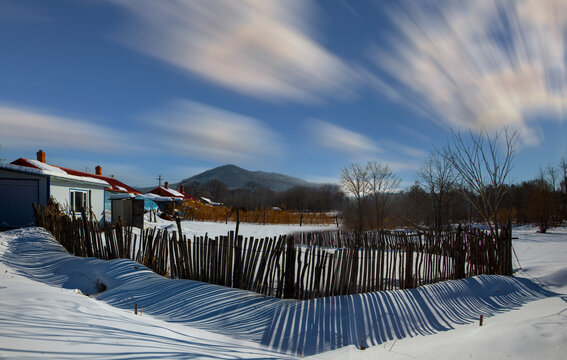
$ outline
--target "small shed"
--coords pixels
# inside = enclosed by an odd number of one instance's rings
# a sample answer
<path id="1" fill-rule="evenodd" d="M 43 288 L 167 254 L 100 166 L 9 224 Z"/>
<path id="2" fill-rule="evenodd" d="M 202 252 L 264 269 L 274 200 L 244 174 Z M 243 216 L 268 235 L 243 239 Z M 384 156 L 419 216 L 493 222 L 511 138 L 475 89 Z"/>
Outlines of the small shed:
<path id="1" fill-rule="evenodd" d="M 144 199 L 138 199 L 131 194 L 126 194 L 122 195 L 115 195 L 110 198 L 111 204 L 111 219 L 112 225 L 116 225 L 120 220 L 123 226 L 132 226 L 140 228 L 143 228 L 144 224 L 144 206 L 145 202 Z"/>

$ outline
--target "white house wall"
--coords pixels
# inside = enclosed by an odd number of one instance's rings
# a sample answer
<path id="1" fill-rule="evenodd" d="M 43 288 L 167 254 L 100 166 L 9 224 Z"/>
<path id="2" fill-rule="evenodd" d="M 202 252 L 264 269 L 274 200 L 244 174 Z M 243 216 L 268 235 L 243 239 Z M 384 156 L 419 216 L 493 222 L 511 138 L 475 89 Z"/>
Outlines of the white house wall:
<path id="1" fill-rule="evenodd" d="M 60 204 L 68 208 L 70 207 L 70 194 L 71 190 L 91 191 L 90 195 L 92 210 L 98 219 L 102 218 L 104 211 L 104 185 L 81 183 L 73 182 L 66 180 L 53 178 L 51 179 L 50 190 L 51 194 L 56 200 Z M 88 194 L 86 199 L 89 199 Z"/>

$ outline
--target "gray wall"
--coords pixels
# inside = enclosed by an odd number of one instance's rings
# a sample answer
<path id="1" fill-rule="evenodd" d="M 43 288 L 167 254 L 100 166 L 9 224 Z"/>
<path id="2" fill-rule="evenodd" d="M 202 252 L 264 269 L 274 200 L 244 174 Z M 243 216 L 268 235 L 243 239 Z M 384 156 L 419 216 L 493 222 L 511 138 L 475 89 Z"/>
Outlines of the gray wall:
<path id="1" fill-rule="evenodd" d="M 32 205 L 34 203 L 42 205 L 46 203 L 49 196 L 48 183 L 48 179 L 42 176 L 22 173 L 0 169 L 0 227 L 7 228 L 12 228 L 29 226 L 33 226 L 35 222 Z"/>

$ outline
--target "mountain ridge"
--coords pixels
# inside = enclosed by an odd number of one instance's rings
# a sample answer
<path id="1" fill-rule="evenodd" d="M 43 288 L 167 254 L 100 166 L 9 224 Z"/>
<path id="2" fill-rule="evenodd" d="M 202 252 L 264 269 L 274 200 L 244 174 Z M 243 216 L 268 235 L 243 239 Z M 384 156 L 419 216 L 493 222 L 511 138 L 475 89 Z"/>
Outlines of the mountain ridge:
<path id="1" fill-rule="evenodd" d="M 182 180 L 178 183 L 183 185 L 197 182 L 204 184 L 212 180 L 216 180 L 223 183 L 231 190 L 245 187 L 247 183 L 253 182 L 278 192 L 289 190 L 295 186 L 317 187 L 321 184 L 311 182 L 295 177 L 274 172 L 256 171 L 252 171 L 244 169 L 232 164 L 227 164 L 203 172 L 194 176 Z"/>

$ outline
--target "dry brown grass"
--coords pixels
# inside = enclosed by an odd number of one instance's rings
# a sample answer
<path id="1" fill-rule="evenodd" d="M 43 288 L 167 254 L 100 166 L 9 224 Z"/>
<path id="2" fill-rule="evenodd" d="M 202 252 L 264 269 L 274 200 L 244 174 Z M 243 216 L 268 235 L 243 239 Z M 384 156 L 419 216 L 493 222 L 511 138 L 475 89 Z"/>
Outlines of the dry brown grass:
<path id="1" fill-rule="evenodd" d="M 294 211 L 267 209 L 258 209 L 253 211 L 239 210 L 240 222 L 267 224 L 298 224 L 313 225 L 336 224 L 338 218 L 334 215 L 320 212 L 301 213 Z M 177 206 L 177 209 L 183 212 L 183 218 L 187 220 L 224 222 L 225 221 L 236 221 L 237 217 L 237 211 L 225 206 L 212 206 L 194 202 L 184 202 L 181 206 Z"/>

